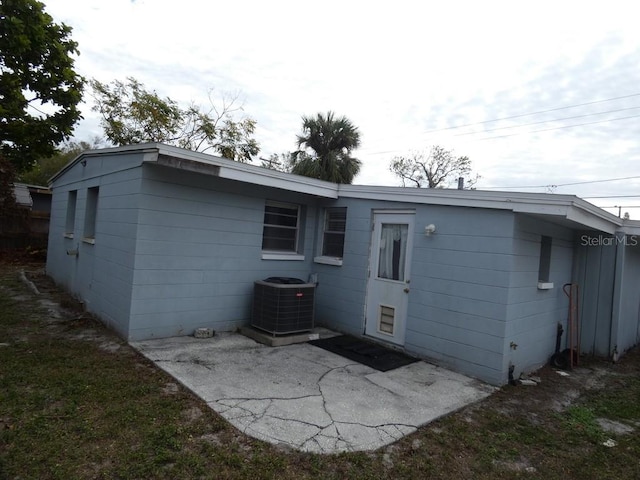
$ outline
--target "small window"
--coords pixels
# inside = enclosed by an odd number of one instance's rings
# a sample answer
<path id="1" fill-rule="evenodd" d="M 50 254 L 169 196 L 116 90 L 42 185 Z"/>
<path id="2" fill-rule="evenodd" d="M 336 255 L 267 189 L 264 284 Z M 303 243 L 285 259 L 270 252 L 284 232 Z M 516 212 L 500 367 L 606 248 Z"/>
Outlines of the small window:
<path id="1" fill-rule="evenodd" d="M 325 218 L 322 248 L 322 255 L 330 257 L 343 258 L 346 224 L 347 208 L 327 208 L 325 212 Z"/>
<path id="2" fill-rule="evenodd" d="M 92 187 L 87 190 L 86 208 L 83 239 L 92 244 L 95 237 L 96 218 L 98 199 L 99 187 Z"/>
<path id="3" fill-rule="evenodd" d="M 549 282 L 550 274 L 551 253 L 552 243 L 552 238 L 547 236 L 542 236 L 541 239 L 540 249 L 539 270 L 539 275 L 538 279 L 539 283 L 545 283 Z"/>
<path id="4" fill-rule="evenodd" d="M 288 252 L 297 253 L 298 243 L 298 235 L 300 207 L 296 205 L 272 202 L 267 202 L 265 206 L 262 248 L 263 251 Z"/>
<path id="5" fill-rule="evenodd" d="M 73 190 L 68 192 L 68 198 L 66 216 L 65 233 L 65 237 L 69 238 L 73 238 L 74 231 L 75 227 L 76 205 L 77 201 L 77 191 Z"/>

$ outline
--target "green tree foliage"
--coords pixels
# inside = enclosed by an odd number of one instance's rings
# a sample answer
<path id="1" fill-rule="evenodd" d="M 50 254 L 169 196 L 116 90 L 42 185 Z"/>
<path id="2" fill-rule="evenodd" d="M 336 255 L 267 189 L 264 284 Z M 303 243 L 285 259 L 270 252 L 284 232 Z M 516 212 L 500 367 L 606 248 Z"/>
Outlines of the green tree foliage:
<path id="1" fill-rule="evenodd" d="M 186 108 L 181 108 L 178 103 L 168 97 L 162 98 L 154 91 L 147 91 L 145 86 L 134 78 L 130 77 L 124 82 L 116 80 L 109 84 L 102 83 L 94 79 L 90 81 L 96 103 L 92 110 L 99 112 L 102 117 L 101 122 L 106 138 L 116 145 L 124 145 L 149 142 L 159 142 L 174 145 L 196 151 L 212 150 L 224 157 L 243 162 L 249 162 L 259 151 L 259 145 L 253 137 L 256 124 L 254 119 L 247 117 L 236 120 L 233 116 L 243 109 L 236 106 L 236 98 L 222 100 L 222 106 L 217 106 L 210 93 L 209 98 L 211 105 L 208 110 L 203 110 L 198 105 L 192 104 Z"/>
<path id="2" fill-rule="evenodd" d="M 361 167 L 361 161 L 351 156 L 353 150 L 357 149 L 360 144 L 360 133 L 350 120 L 344 116 L 336 118 L 332 111 L 324 115 L 319 113 L 316 117 L 302 117 L 303 123 L 302 134 L 297 136 L 298 151 L 293 153 L 291 172 L 296 174 L 338 183 L 351 184 Z"/>
<path id="3" fill-rule="evenodd" d="M 9 160 L 0 153 L 0 235 L 9 235 L 23 233 L 29 231 L 28 215 L 28 210 L 19 206 L 14 195 L 14 180 L 16 177 L 14 166 Z"/>
<path id="4" fill-rule="evenodd" d="M 85 150 L 95 149 L 100 147 L 101 140 L 97 138 L 91 143 L 84 141 L 77 142 L 71 141 L 64 144 L 54 155 L 38 159 L 33 167 L 28 171 L 23 173 L 18 176 L 18 181 L 32 185 L 47 185 L 50 178 L 63 168 L 67 164 Z"/>
<path id="5" fill-rule="evenodd" d="M 70 39 L 72 29 L 64 24 L 54 24 L 52 17 L 45 12 L 43 3 L 33 0 L 1 0 L 0 8 L 0 150 L 19 172 L 28 169 L 38 158 L 52 155 L 57 145 L 70 137 L 74 126 L 82 117 L 77 106 L 82 98 L 84 79 L 75 72 L 73 54 L 78 54 L 77 43 Z"/>
<path id="6" fill-rule="evenodd" d="M 467 188 L 472 188 L 480 177 L 472 175 L 471 160 L 465 156 L 456 157 L 452 151 L 439 146 L 433 146 L 430 151 L 414 152 L 407 156 L 397 156 L 391 162 L 389 170 L 401 179 L 403 186 L 411 185 L 420 188 L 445 188 L 454 185 L 459 177 L 463 177 Z"/>

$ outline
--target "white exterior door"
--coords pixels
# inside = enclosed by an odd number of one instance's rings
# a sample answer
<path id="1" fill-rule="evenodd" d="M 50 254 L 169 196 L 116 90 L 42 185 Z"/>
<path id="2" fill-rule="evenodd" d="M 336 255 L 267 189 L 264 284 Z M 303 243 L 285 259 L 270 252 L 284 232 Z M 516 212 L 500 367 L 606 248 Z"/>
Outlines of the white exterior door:
<path id="1" fill-rule="evenodd" d="M 367 301 L 365 327 L 365 334 L 372 337 L 399 345 L 404 345 L 408 300 L 410 289 L 410 274 L 412 247 L 414 231 L 414 214 L 403 212 L 375 212 L 369 267 L 369 275 L 367 287 Z"/>

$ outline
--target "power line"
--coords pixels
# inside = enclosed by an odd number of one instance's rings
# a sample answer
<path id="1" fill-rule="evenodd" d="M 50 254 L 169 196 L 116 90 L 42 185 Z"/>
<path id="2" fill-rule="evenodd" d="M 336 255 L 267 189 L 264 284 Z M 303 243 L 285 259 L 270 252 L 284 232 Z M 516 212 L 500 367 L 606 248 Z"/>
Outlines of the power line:
<path id="1" fill-rule="evenodd" d="M 578 107 L 601 103 L 633 97 L 640 96 L 640 92 L 632 94 L 600 100 L 565 106 L 539 111 L 515 115 L 482 121 L 465 124 L 426 131 L 423 133 L 432 133 L 478 125 L 517 118 L 545 113 Z"/>
<path id="2" fill-rule="evenodd" d="M 574 119 L 619 112 L 622 111 L 632 110 L 640 108 L 640 106 L 631 107 L 606 111 L 587 114 L 565 117 L 556 118 L 542 121 L 499 127 L 478 131 L 469 132 L 453 135 L 456 136 L 463 136 L 496 131 L 500 130 L 516 128 L 553 122 Z M 522 132 L 525 133 L 534 133 L 532 132 Z M 555 128 L 564 128 L 565 126 Z M 607 119 L 602 121 L 608 121 Z"/>
<path id="3" fill-rule="evenodd" d="M 533 186 L 516 186 L 494 187 L 488 187 L 484 189 L 518 189 L 539 188 L 558 187 L 580 185 L 617 181 L 635 179 L 639 179 L 640 176 L 629 176 L 625 177 L 606 179 L 589 181 L 575 182 L 560 184 L 535 185 Z M 602 197 L 605 198 L 615 198 L 613 197 Z M 592 198 L 598 198 L 596 197 L 589 197 Z"/>
<path id="4" fill-rule="evenodd" d="M 614 181 L 619 181 L 623 180 L 636 179 L 640 178 L 640 176 L 627 176 L 629 177 L 624 177 L 608 179 L 590 181 L 576 182 L 554 185 L 557 187 L 579 185 L 583 184 L 602 183 Z"/>
<path id="5" fill-rule="evenodd" d="M 636 118 L 640 117 L 640 115 L 634 115 L 632 116 L 620 117 L 598 121 L 582 123 L 583 124 L 568 125 L 537 130 L 503 135 L 493 136 L 476 139 L 479 141 L 516 136 L 524 134 L 538 133 L 543 132 L 561 129 L 568 128 L 590 125 L 607 122 L 627 119 Z"/>
<path id="6" fill-rule="evenodd" d="M 640 93 L 633 94 L 577 104 L 534 112 L 521 114 L 478 122 L 465 124 L 422 132 L 426 134 L 455 129 L 471 126 L 481 125 L 494 122 L 556 111 L 583 106 L 640 96 Z M 471 141 L 480 141 L 526 134 L 537 133 L 559 129 L 570 128 L 614 121 L 636 118 L 640 117 L 640 115 L 629 116 L 571 125 L 567 125 L 537 130 L 504 135 L 493 136 L 476 139 Z M 569 117 L 563 117 L 555 119 L 512 126 L 508 126 L 477 132 L 472 132 L 461 134 L 457 134 L 454 136 L 462 136 L 477 133 L 484 133 L 504 129 L 521 127 L 557 121 L 579 118 L 640 108 L 640 107 L 630 107 L 625 108 Z M 394 154 L 403 151 L 399 149 L 392 150 L 374 151 L 366 153 L 366 148 L 363 148 L 365 155 L 373 155 Z M 537 188 L 535 187 L 521 187 L 524 188 Z"/>
<path id="7" fill-rule="evenodd" d="M 600 199 L 621 198 L 640 198 L 640 195 L 612 195 L 610 196 L 588 196 L 582 197 L 580 198 L 587 199 Z"/>

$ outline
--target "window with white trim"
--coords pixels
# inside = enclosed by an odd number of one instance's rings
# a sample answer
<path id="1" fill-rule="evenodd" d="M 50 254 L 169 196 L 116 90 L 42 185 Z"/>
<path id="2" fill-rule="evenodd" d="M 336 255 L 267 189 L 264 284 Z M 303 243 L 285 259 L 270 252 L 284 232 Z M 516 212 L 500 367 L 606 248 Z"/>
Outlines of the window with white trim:
<path id="1" fill-rule="evenodd" d="M 262 250 L 270 252 L 297 253 L 299 236 L 300 214 L 300 209 L 299 205 L 267 201 L 265 205 L 263 233 Z"/>
<path id="2" fill-rule="evenodd" d="M 338 207 L 336 208 L 327 208 L 325 211 L 325 218 L 322 245 L 322 256 L 343 258 L 346 223 L 347 207 Z"/>

